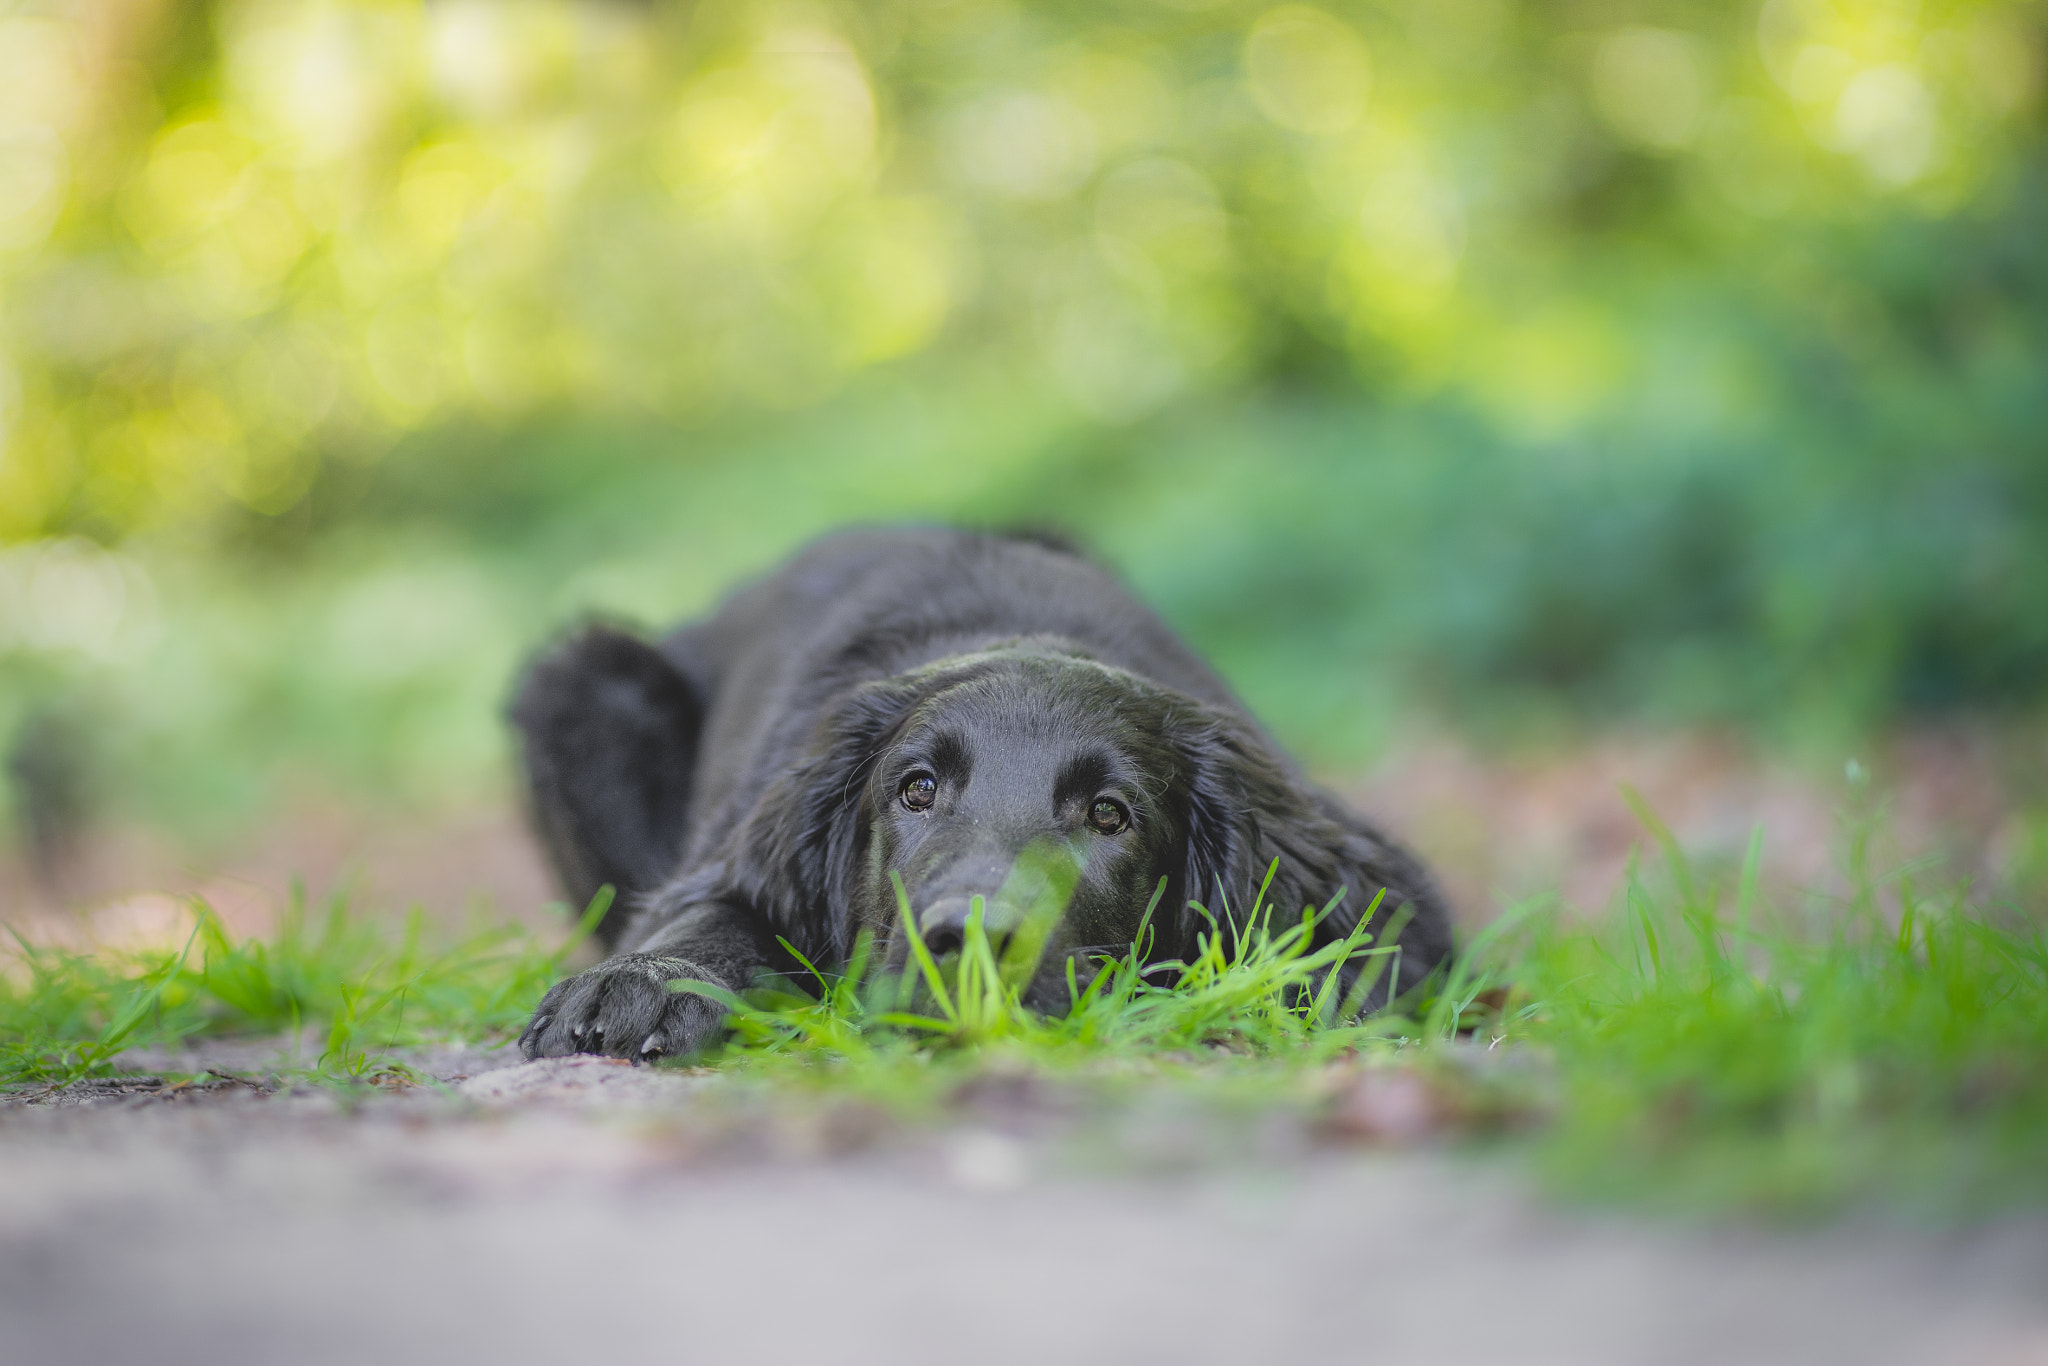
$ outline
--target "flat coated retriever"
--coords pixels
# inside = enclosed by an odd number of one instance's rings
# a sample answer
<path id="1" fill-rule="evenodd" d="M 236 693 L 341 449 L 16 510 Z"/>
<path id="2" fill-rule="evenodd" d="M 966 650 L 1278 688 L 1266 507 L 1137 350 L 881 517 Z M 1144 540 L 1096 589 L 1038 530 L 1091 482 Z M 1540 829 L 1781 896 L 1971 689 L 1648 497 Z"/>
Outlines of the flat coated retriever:
<path id="1" fill-rule="evenodd" d="M 1406 906 L 1398 980 L 1414 983 L 1450 954 L 1450 921 L 1427 873 L 1415 859 L 1302 775 L 1208 666 L 1109 574 L 1052 537 L 912 528 L 839 532 L 727 600 L 713 616 L 651 644 L 603 625 L 585 627 L 530 668 L 514 705 L 538 829 L 569 898 L 583 904 L 608 882 L 619 895 L 596 932 L 612 957 L 549 990 L 520 1041 L 528 1058 L 586 1052 L 641 1059 L 692 1051 L 718 1031 L 724 1010 L 706 998 L 665 988 L 676 977 L 743 989 L 761 972 L 794 970 L 781 938 L 818 965 L 844 962 L 863 928 L 897 965 L 906 955 L 892 873 L 901 877 L 922 934 L 935 952 L 959 946 L 975 897 L 992 937 L 1017 928 L 1019 896 L 1011 877 L 1028 849 L 1065 860 L 1074 889 L 1024 1000 L 1040 1009 L 1064 1007 L 1069 956 L 1126 950 L 1163 876 L 1153 957 L 1177 958 L 1213 915 L 1242 919 L 1277 858 L 1266 902 L 1285 918 L 1346 893 L 1317 931 L 1321 943 L 1348 933 L 1379 894 L 1378 922 Z M 1366 1004 L 1386 1003 L 1385 974 Z"/>

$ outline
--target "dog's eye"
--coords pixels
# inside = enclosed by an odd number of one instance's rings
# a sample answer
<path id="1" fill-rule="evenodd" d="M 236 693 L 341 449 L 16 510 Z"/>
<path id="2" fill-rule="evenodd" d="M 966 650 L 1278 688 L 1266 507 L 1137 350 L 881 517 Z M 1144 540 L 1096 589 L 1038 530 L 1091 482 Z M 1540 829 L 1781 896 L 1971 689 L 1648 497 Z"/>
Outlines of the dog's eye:
<path id="1" fill-rule="evenodd" d="M 1092 805 L 1088 818 L 1089 825 L 1100 833 L 1113 835 L 1121 832 L 1129 823 L 1129 813 L 1120 803 L 1107 799 L 1099 799 Z"/>
<path id="2" fill-rule="evenodd" d="M 900 799 L 905 807 L 913 811 L 924 811 L 929 809 L 935 801 L 937 786 L 935 778 L 931 774 L 921 772 L 910 775 L 904 782 L 900 791 Z"/>

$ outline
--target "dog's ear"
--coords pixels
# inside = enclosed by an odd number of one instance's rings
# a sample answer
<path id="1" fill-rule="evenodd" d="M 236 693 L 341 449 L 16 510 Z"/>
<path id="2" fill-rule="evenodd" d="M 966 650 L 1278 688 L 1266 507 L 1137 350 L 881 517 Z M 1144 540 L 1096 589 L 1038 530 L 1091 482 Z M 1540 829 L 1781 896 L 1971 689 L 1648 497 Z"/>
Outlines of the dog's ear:
<path id="1" fill-rule="evenodd" d="M 1250 724 L 1221 710 L 1203 709 L 1177 727 L 1174 744 L 1183 764 L 1187 841 L 1182 893 L 1233 932 L 1247 924 L 1270 868 L 1273 872 L 1262 903 L 1272 909 L 1275 930 L 1296 922 L 1305 908 L 1322 909 L 1343 888 L 1343 898 L 1315 932 L 1317 945 L 1345 936 L 1371 908 L 1375 936 L 1397 918 L 1404 920 L 1398 980 L 1413 984 L 1450 954 L 1450 916 L 1429 877 L 1416 859 L 1294 770 Z M 1208 916 L 1184 906 L 1179 927 L 1185 945 L 1208 923 Z M 1383 971 L 1365 1006 L 1384 1006 L 1396 977 Z"/>
<path id="2" fill-rule="evenodd" d="M 617 629 L 591 624 L 533 662 L 522 678 L 510 715 L 521 736 L 532 817 L 566 894 L 576 907 L 584 905 L 608 882 L 617 893 L 595 934 L 612 948 L 632 911 L 632 899 L 657 887 L 674 869 L 681 847 L 703 706 L 689 682 L 650 645 Z"/>
<path id="3" fill-rule="evenodd" d="M 864 800 L 871 766 L 892 741 L 929 689 L 913 681 L 886 679 L 854 689 L 821 723 L 807 761 L 776 779 L 738 832 L 719 876 L 792 942 L 843 958 L 851 951 L 855 929 L 849 913 L 856 901 L 867 834 Z"/>

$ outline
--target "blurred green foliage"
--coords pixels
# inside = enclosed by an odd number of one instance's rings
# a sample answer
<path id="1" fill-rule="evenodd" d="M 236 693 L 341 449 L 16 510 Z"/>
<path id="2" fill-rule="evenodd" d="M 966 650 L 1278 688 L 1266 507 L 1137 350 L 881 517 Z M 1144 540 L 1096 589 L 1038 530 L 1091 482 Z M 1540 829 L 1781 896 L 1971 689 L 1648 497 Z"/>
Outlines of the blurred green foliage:
<path id="1" fill-rule="evenodd" d="M 2030 0 L 1439 0 L 1311 6 L 1214 0 L 586 3 L 362 0 L 72 5 L 10 0 L 0 30 L 0 728 L 44 696 L 93 714 L 124 802 L 162 815 L 258 810 L 283 768 L 416 794 L 468 791 L 497 774 L 496 699 L 522 648 L 584 605 L 667 621 L 825 525 L 856 516 L 1054 520 L 1080 529 L 1209 650 L 1292 738 L 1337 759 L 1371 747 L 1412 710 L 1867 726 L 1925 709 L 2038 706 L 2048 685 L 2048 157 L 2044 157 L 2043 6 Z"/>

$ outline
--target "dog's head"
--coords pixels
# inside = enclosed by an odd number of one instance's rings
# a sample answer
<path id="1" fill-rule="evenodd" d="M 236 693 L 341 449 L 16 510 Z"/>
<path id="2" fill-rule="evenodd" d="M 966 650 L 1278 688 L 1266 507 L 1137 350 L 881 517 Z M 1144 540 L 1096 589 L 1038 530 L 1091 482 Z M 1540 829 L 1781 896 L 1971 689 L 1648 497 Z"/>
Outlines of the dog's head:
<path id="1" fill-rule="evenodd" d="M 853 691 L 830 717 L 812 762 L 783 779 L 764 805 L 750 842 L 775 868 L 757 888 L 789 929 L 828 925 L 832 950 L 843 955 L 862 928 L 872 930 L 902 962 L 898 881 L 918 931 L 936 953 L 959 947 L 974 913 L 995 941 L 1014 933 L 1049 936 L 1029 1000 L 1044 1007 L 1064 1004 L 1067 957 L 1094 949 L 1120 955 L 1137 938 L 1148 904 L 1158 901 L 1148 948 L 1155 959 L 1180 955 L 1210 913 L 1227 923 L 1249 911 L 1270 866 L 1279 861 L 1265 900 L 1283 920 L 1345 892 L 1324 933 L 1344 934 L 1384 888 L 1379 915 L 1431 896 L 1422 870 L 1306 784 L 1242 718 L 1048 642 L 1025 642 L 955 658 Z M 1425 968 L 1445 949 L 1425 933 L 1403 951 Z"/>
<path id="2" fill-rule="evenodd" d="M 900 918 L 898 879 L 919 932 L 935 953 L 958 948 L 977 907 L 992 938 L 1049 931 L 1048 963 L 1089 947 L 1121 952 L 1131 943 L 1162 878 L 1184 882 L 1188 820 L 1182 759 L 1171 739 L 1178 700 L 1121 672 L 1066 654 L 1017 649 L 952 662 L 908 683 L 908 706 L 870 752 L 857 811 L 863 845 L 849 907 L 858 922 L 886 931 Z"/>

